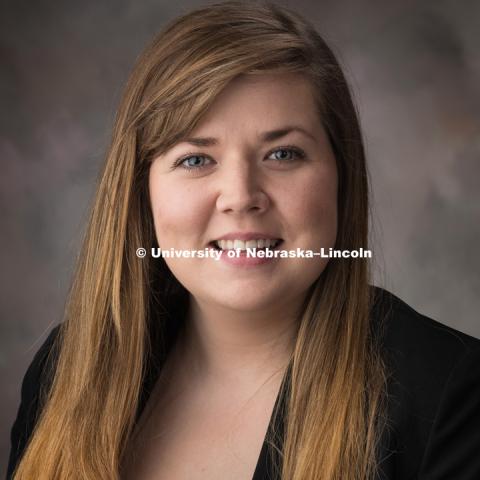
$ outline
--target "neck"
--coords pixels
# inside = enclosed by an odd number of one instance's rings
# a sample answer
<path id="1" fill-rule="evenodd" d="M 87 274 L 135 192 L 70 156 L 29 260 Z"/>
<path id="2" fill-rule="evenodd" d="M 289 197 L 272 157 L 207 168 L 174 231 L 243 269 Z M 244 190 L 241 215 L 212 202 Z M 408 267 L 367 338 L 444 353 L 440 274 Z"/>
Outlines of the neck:
<path id="1" fill-rule="evenodd" d="M 298 329 L 300 310 L 303 298 L 285 305 L 280 303 L 268 311 L 256 312 L 242 312 L 229 310 L 200 302 L 192 297 L 186 319 L 185 328 L 180 338 L 177 352 L 180 356 L 188 374 L 200 382 L 228 386 L 236 386 L 262 382 L 282 374 L 286 368 L 292 352 Z"/>

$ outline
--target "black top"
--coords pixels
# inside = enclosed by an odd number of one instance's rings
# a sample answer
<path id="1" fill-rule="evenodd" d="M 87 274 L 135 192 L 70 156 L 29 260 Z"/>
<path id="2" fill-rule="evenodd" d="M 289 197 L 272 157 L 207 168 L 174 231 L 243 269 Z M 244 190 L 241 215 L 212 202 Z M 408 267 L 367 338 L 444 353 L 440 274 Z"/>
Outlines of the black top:
<path id="1" fill-rule="evenodd" d="M 436 480 L 480 480 L 480 340 L 453 329 L 418 313 L 391 293 L 375 288 L 376 300 L 371 317 L 379 333 L 389 375 L 387 411 L 390 427 L 382 437 L 379 448 L 380 472 L 376 480 L 404 480 L 413 479 Z M 58 330 L 57 326 L 36 354 L 23 379 L 21 394 L 21 403 L 11 433 L 11 449 L 7 477 L 9 479 L 23 452 L 41 408 L 38 401 L 39 388 L 45 384 L 46 359 Z M 271 452 L 265 439 L 252 480 L 278 480 L 271 467 Z M 145 381 L 139 411 L 143 410 L 159 368 L 151 370 Z M 283 411 L 284 399 L 279 396 L 275 404 Z M 273 427 L 271 417 L 267 437 Z M 281 429 L 282 414 L 277 425 Z"/>

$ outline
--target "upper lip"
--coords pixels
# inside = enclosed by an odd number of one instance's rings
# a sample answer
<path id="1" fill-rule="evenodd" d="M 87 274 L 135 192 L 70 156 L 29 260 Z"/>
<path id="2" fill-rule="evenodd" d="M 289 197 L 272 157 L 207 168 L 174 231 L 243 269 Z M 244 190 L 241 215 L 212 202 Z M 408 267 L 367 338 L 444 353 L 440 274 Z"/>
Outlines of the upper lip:
<path id="1" fill-rule="evenodd" d="M 236 239 L 245 241 L 249 240 L 268 239 L 282 239 L 279 237 L 268 233 L 256 232 L 229 232 L 231 233 L 224 234 L 212 240 L 212 241 L 227 240 L 232 240 Z"/>

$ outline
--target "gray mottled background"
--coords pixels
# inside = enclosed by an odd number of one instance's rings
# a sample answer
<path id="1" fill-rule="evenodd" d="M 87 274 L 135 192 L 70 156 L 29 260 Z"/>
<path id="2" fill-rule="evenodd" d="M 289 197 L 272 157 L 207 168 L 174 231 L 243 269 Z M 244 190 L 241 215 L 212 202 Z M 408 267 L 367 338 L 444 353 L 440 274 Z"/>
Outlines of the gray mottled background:
<path id="1" fill-rule="evenodd" d="M 314 22 L 340 57 L 353 86 L 364 126 L 374 197 L 376 279 L 420 311 L 469 334 L 480 337 L 479 301 L 480 123 L 480 1 L 313 1 L 299 0 L 294 7 Z M 18 406 L 21 380 L 26 368 L 51 326 L 61 321 L 63 307 L 80 238 L 111 129 L 114 112 L 127 75 L 137 55 L 158 29 L 168 20 L 201 2 L 135 1 L 29 2 L 4 0 L 0 7 L 0 109 L 1 307 L 0 367 L 2 392 L 0 414 L 0 473 L 3 477 L 9 445 L 9 431 Z"/>

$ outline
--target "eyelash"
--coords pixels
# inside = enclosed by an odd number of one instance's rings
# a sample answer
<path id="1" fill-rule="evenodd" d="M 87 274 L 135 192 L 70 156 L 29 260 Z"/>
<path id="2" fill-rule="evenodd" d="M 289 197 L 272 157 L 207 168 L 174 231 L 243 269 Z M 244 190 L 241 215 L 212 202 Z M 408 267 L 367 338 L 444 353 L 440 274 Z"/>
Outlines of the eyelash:
<path id="1" fill-rule="evenodd" d="M 196 157 L 211 158 L 207 155 L 191 152 L 186 155 L 175 161 L 171 168 L 173 170 L 179 167 L 185 170 L 190 171 L 198 171 L 204 169 L 209 165 L 203 165 L 196 167 L 187 167 L 181 164 L 192 157 Z M 296 160 L 305 158 L 305 152 L 297 147 L 293 146 L 282 146 L 284 147 L 279 147 L 272 150 L 266 155 L 268 157 L 274 153 L 279 151 L 283 151 L 292 152 L 297 158 L 289 160 L 285 160 L 273 159 L 275 161 L 282 163 L 288 163 L 296 161 Z"/>

